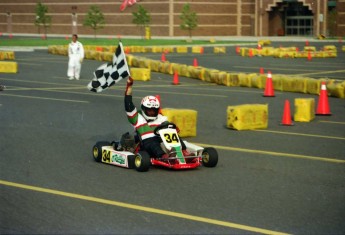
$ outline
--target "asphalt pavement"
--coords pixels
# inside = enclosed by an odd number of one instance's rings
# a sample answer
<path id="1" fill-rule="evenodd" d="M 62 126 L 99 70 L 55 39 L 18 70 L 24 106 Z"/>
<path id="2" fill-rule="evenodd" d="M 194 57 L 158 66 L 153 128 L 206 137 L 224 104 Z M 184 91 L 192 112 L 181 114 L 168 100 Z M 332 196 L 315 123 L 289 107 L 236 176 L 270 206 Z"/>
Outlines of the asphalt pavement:
<path id="1" fill-rule="evenodd" d="M 90 60 L 83 61 L 80 81 L 66 79 L 67 57 L 48 54 L 45 49 L 15 53 L 20 71 L 16 74 L 0 74 L 0 84 L 7 88 L 0 92 L 0 234 L 345 234 L 345 199 L 345 147 L 345 99 L 328 97 L 332 116 L 317 116 L 312 122 L 294 122 L 293 126 L 280 125 L 286 98 L 292 102 L 296 98 L 314 98 L 317 103 L 318 95 L 275 91 L 275 97 L 262 97 L 263 90 L 254 88 L 221 86 L 191 78 L 179 77 L 180 85 L 172 85 L 172 75 L 151 72 L 151 81 L 134 81 L 134 103 L 139 106 L 142 96 L 160 94 L 163 107 L 192 109 L 198 111 L 197 136 L 185 138 L 190 142 L 216 148 L 219 155 L 219 162 L 216 168 L 198 168 L 193 170 L 175 171 L 153 167 L 145 173 L 94 162 L 91 150 L 96 141 L 118 139 L 124 132 L 132 130 L 124 112 L 123 101 L 125 83 L 121 82 L 100 94 L 93 93 L 87 90 L 86 85 L 91 80 L 93 71 L 103 62 Z M 214 54 L 207 47 L 204 54 L 168 54 L 167 59 L 172 62 L 190 64 L 197 57 L 200 66 L 227 71 L 258 72 L 260 67 L 281 74 L 297 74 L 314 78 L 324 77 L 345 80 L 345 52 L 340 51 L 337 58 L 307 60 L 265 57 L 246 58 L 236 55 L 235 47 L 229 47 L 226 54 Z M 245 131 L 238 131 L 226 128 L 226 107 L 241 104 L 269 104 L 268 129 Z M 303 42 L 274 42 L 276 46 L 303 46 Z M 146 54 L 147 58 L 160 59 L 160 54 Z M 316 43 L 317 48 L 323 43 Z"/>

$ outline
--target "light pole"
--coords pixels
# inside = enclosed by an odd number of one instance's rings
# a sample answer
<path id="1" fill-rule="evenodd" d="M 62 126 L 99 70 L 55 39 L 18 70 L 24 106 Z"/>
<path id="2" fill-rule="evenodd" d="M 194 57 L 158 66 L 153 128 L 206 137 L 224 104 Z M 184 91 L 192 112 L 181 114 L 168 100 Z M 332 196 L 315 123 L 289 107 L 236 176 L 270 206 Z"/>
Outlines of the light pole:
<path id="1" fill-rule="evenodd" d="M 11 12 L 7 12 L 7 32 L 10 38 L 12 38 L 12 16 Z"/>
<path id="2" fill-rule="evenodd" d="M 77 20 L 77 16 L 76 9 L 77 11 L 77 6 L 72 6 L 72 34 L 78 34 Z"/>

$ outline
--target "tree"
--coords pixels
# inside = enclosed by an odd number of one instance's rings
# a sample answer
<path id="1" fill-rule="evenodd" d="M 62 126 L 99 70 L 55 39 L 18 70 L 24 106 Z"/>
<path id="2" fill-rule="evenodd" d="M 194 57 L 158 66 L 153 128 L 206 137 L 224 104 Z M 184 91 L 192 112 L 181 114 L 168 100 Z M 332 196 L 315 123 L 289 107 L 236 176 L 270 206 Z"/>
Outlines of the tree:
<path id="1" fill-rule="evenodd" d="M 181 25 L 180 23 L 180 28 L 183 30 L 188 30 L 190 39 L 191 41 L 192 35 L 192 30 L 193 30 L 198 26 L 197 21 L 197 15 L 195 12 L 191 11 L 189 3 L 185 3 L 187 4 L 184 4 L 180 17 L 180 18 L 182 21 Z"/>
<path id="2" fill-rule="evenodd" d="M 140 33 L 142 36 L 143 39 L 144 37 L 145 28 L 148 27 L 151 21 L 151 17 L 150 15 L 145 8 L 140 5 L 138 5 L 138 11 L 132 13 L 133 17 L 132 23 L 133 23 L 140 27 Z"/>
<path id="3" fill-rule="evenodd" d="M 97 30 L 98 30 L 104 27 L 105 21 L 104 15 L 103 14 L 99 8 L 98 6 L 93 5 L 91 6 L 90 6 L 89 10 L 84 20 L 84 21 L 83 25 L 91 27 L 94 31 L 94 36 L 96 39 Z"/>
<path id="4" fill-rule="evenodd" d="M 38 33 L 40 33 L 40 27 L 43 26 L 44 30 L 44 37 L 46 40 L 47 36 L 47 29 L 50 27 L 51 23 L 51 16 L 49 16 L 47 15 L 48 11 L 48 7 L 44 5 L 40 2 L 38 2 L 36 6 L 36 15 L 35 24 L 38 28 Z"/>

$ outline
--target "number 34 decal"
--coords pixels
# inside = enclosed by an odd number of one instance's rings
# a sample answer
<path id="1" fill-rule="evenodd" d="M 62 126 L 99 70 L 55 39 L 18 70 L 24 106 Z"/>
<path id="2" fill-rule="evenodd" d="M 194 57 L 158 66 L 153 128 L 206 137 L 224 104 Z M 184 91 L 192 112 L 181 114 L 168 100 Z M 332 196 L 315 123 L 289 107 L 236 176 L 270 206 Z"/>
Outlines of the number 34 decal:
<path id="1" fill-rule="evenodd" d="M 176 133 L 166 133 L 165 132 L 164 137 L 167 143 L 179 143 L 179 139 Z"/>

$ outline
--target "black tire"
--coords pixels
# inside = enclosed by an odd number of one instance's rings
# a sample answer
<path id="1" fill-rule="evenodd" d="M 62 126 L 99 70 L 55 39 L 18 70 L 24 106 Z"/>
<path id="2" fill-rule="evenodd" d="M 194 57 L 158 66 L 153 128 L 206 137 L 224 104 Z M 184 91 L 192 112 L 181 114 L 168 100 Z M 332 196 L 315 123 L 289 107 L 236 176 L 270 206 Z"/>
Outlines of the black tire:
<path id="1" fill-rule="evenodd" d="M 94 160 L 97 162 L 101 162 L 102 160 L 102 147 L 105 146 L 111 146 L 111 143 L 106 141 L 99 141 L 101 142 L 97 142 L 93 147 L 92 153 L 93 153 Z"/>
<path id="2" fill-rule="evenodd" d="M 203 150 L 202 156 L 202 160 L 203 166 L 208 167 L 215 167 L 217 165 L 218 161 L 218 154 L 215 148 L 209 147 Z"/>
<path id="3" fill-rule="evenodd" d="M 134 158 L 134 167 L 137 171 L 141 172 L 145 172 L 149 170 L 150 166 L 151 163 L 149 154 L 147 152 L 143 151 L 141 152 L 136 154 Z"/>
<path id="4" fill-rule="evenodd" d="M 135 155 L 129 155 L 128 158 L 128 168 L 131 169 L 135 168 Z"/>

